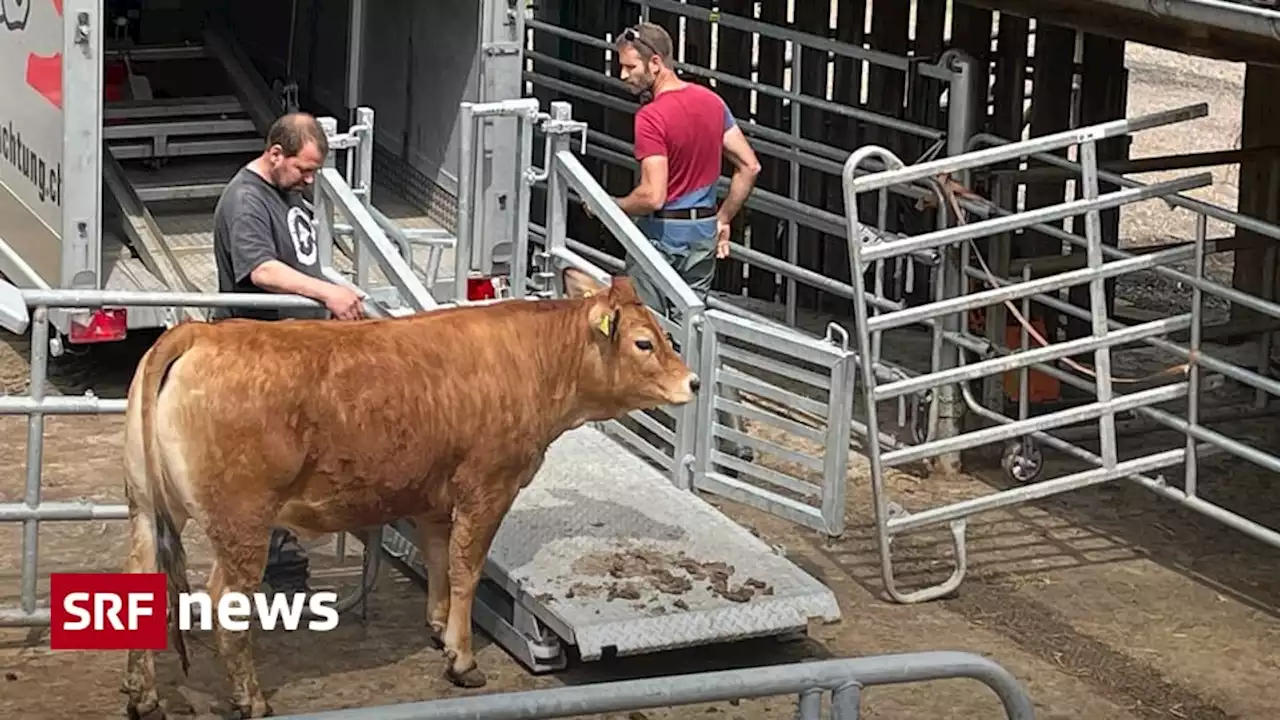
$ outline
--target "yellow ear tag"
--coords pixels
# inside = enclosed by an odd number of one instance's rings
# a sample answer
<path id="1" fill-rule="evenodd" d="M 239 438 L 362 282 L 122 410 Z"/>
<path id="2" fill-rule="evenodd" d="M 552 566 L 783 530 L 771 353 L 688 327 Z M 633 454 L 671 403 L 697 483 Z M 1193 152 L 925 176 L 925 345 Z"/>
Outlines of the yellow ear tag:
<path id="1" fill-rule="evenodd" d="M 601 316 L 598 326 L 599 330 L 606 336 L 611 335 L 612 314 L 607 313 Z"/>

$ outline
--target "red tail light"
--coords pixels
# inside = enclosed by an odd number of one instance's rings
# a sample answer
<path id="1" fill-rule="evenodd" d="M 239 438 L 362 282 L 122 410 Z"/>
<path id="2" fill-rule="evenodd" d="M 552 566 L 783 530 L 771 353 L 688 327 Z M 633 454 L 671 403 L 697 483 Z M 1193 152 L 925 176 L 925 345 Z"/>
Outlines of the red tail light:
<path id="1" fill-rule="evenodd" d="M 83 344 L 117 341 L 124 339 L 127 333 L 127 308 L 102 308 L 89 313 L 78 314 L 70 317 L 69 337 L 70 343 Z"/>
<path id="2" fill-rule="evenodd" d="M 467 277 L 467 301 L 473 301 L 492 300 L 501 297 L 506 286 L 505 278 L 501 276 L 493 277 Z"/>

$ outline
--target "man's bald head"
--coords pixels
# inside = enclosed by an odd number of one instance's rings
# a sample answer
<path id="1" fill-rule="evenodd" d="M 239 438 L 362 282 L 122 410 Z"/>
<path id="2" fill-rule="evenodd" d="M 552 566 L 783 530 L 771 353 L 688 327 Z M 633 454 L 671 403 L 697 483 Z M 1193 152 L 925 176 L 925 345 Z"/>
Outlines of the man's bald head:
<path id="1" fill-rule="evenodd" d="M 322 167 L 329 149 L 327 137 L 315 118 L 308 113 L 294 112 L 279 117 L 270 127 L 262 160 L 268 172 L 268 179 L 275 185 L 284 190 L 292 190 L 313 182 L 315 173 Z"/>

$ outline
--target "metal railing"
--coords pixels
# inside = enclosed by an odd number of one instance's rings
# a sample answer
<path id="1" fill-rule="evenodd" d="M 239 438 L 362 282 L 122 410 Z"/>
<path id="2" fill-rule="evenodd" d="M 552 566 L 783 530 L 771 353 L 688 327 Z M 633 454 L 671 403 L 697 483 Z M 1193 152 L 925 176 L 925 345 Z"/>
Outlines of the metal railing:
<path id="1" fill-rule="evenodd" d="M 861 699 L 865 687 L 967 677 L 982 683 L 994 692 L 1009 720 L 1033 720 L 1035 707 L 1021 684 L 1003 667 L 978 655 L 958 652 L 925 652 L 820 661 L 507 693 L 500 693 L 401 704 L 282 716 L 279 720 L 454 720 L 458 718 L 483 718 L 487 720 L 536 720 L 630 711 L 786 695 L 798 695 L 798 720 L 820 720 L 824 697 L 829 695 L 831 720 L 857 720 L 861 715 Z"/>
<path id="2" fill-rule="evenodd" d="M 871 360 L 861 364 L 861 392 L 868 433 L 878 435 L 878 403 L 915 395 L 930 399 L 930 421 L 916 443 L 893 448 L 874 441 L 867 445 L 883 579 L 889 596 L 899 602 L 918 602 L 946 595 L 962 583 L 967 567 L 965 544 L 966 519 L 973 515 L 1125 477 L 1204 511 L 1194 500 L 1195 462 L 1214 444 L 1275 469 L 1276 458 L 1243 446 L 1197 425 L 1199 395 L 1222 379 L 1201 377 L 1202 368 L 1241 378 L 1274 392 L 1280 383 L 1202 355 L 1200 345 L 1204 292 L 1211 284 L 1202 277 L 1206 243 L 1201 220 L 1194 243 L 1138 255 L 1103 247 L 1099 211 L 1208 185 L 1212 177 L 1204 173 L 1146 186 L 1131 182 L 1115 192 L 1100 193 L 1096 143 L 1105 139 L 1202 116 L 1207 108 L 1202 104 L 1050 135 L 909 166 L 881 147 L 865 147 L 849 156 L 844 179 L 853 285 L 861 301 L 855 304 L 855 332 L 860 353 Z M 884 475 L 889 468 L 932 459 L 944 473 L 958 469 L 959 451 L 994 443 L 1005 443 L 1004 469 L 1012 478 L 1028 482 L 1037 478 L 1043 461 L 1036 443 L 1048 445 L 1095 466 L 1091 469 L 928 510 L 908 512 L 887 498 Z M 1078 145 L 1081 198 L 1019 213 L 1001 209 L 952 184 L 949 177 L 1032 155 L 1043 154 Z M 1109 317 L 1103 286 L 1105 280 L 1147 269 L 1173 274 L 1196 288 L 1189 311 L 1127 327 Z M 1020 279 L 996 276 L 971 243 L 1025 228 L 1034 228 L 1085 249 L 1083 266 L 1032 278 L 1029 264 Z M 912 183 L 933 189 L 938 195 L 939 230 L 906 239 L 866 232 L 857 211 L 858 195 Z M 942 524 L 950 526 L 957 562 L 947 581 L 912 593 L 896 587 L 890 548 L 893 536 Z M 911 307 L 888 301 L 879 285 L 868 294 L 863 273 L 875 264 L 922 252 L 937 253 L 933 301 Z M 885 333 L 916 323 L 931 330 L 931 363 L 927 373 L 893 379 L 876 372 Z M 1115 415 L 1133 410 L 1186 433 L 1184 446 L 1122 458 L 1116 440 Z M 1027 380 L 1031 367 L 1094 394 L 1095 402 L 1030 417 Z M 1171 351 L 1183 364 L 1140 378 L 1118 378 L 1111 368 L 1114 354 L 1121 346 L 1138 342 Z M 1020 321 L 1021 350 L 1011 351 L 969 331 L 963 313 L 1000 306 Z M 1092 323 L 1091 336 L 1057 343 L 1038 337 L 1029 319 L 1033 300 Z M 1013 372 L 1019 373 L 1019 415 L 1014 418 L 984 407 L 973 395 L 968 383 Z M 1055 436 L 1053 430 L 1083 422 L 1097 422 L 1097 454 Z M 959 424 L 934 422 L 935 416 L 959 417 L 961 402 L 992 425 L 960 434 Z M 1186 463 L 1189 491 L 1180 493 L 1150 474 Z M 1090 309 L 1077 308 L 1052 296 L 1059 290 L 1082 284 L 1090 287 Z M 1052 228 L 1047 223 L 1084 214 L 1084 236 Z M 876 157 L 890 169 L 860 177 L 853 171 L 868 157 Z M 1177 400 L 1187 400 L 1186 421 L 1154 406 Z M 1191 347 L 1178 347 L 1160 337 L 1181 331 L 1191 332 Z M 1194 268 L 1190 276 L 1159 266 L 1190 259 Z M 1248 304 L 1273 315 L 1280 307 L 1253 299 Z M 1276 542 L 1277 534 L 1253 527 L 1249 534 Z M 1092 352 L 1091 368 L 1070 358 Z M 1120 393 L 1121 383 L 1138 385 L 1141 389 Z M 968 223 L 964 212 L 976 212 L 982 219 Z M 987 287 L 970 291 L 970 279 Z M 1053 366 L 1065 362 L 1075 373 Z"/>
<path id="3" fill-rule="evenodd" d="M 337 119 L 330 117 L 317 118 L 328 137 L 330 148 L 324 166 L 316 176 L 313 210 L 317 226 L 318 262 L 327 269 L 335 266 L 334 249 L 336 244 L 352 262 L 352 277 L 349 284 L 366 294 L 366 301 L 373 301 L 366 292 L 379 281 L 388 283 L 395 292 L 397 304 L 416 312 L 437 307 L 436 300 L 412 267 L 414 238 L 377 211 L 372 204 L 374 137 L 374 114 L 371 108 L 361 107 L 356 110 L 356 121 L 343 133 L 337 132 Z M 338 155 L 344 156 L 345 172 L 338 169 Z M 339 243 L 337 238 L 350 239 L 350 247 Z M 437 257 L 433 269 L 439 269 Z M 380 278 L 372 276 L 376 269 Z"/>

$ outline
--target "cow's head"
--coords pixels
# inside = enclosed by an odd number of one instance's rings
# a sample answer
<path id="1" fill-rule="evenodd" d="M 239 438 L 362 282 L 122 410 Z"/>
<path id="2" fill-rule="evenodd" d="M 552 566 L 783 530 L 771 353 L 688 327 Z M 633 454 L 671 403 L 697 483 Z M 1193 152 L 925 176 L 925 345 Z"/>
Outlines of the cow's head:
<path id="1" fill-rule="evenodd" d="M 666 405 L 681 405 L 694 400 L 700 384 L 699 378 L 675 351 L 667 335 L 652 312 L 643 304 L 629 278 L 615 277 L 609 285 L 604 285 L 585 273 L 569 267 L 563 274 L 564 286 L 569 297 L 585 299 L 587 308 L 584 319 L 591 339 L 583 365 L 595 402 L 606 407 L 595 408 L 609 418 L 637 409 L 648 409 Z"/>

